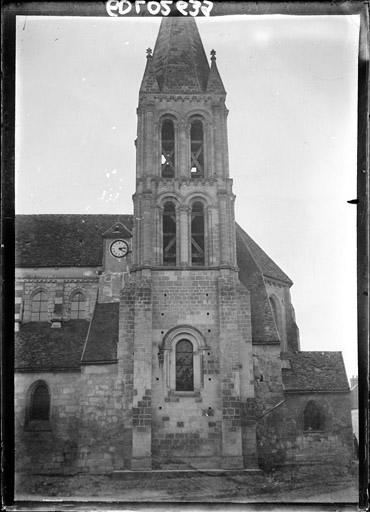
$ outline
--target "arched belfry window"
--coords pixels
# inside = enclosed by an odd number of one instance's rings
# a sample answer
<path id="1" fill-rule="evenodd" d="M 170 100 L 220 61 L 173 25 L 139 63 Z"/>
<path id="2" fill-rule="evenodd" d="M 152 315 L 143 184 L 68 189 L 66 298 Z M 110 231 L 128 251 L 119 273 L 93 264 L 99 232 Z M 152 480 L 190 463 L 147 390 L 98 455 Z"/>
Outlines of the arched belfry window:
<path id="1" fill-rule="evenodd" d="M 190 139 L 191 161 L 191 177 L 195 178 L 204 177 L 204 143 L 203 124 L 201 120 L 197 119 L 191 122 L 190 133 Z"/>
<path id="2" fill-rule="evenodd" d="M 304 431 L 317 431 L 324 430 L 325 426 L 325 417 L 323 412 L 320 406 L 316 402 L 311 400 L 307 404 L 304 410 Z"/>
<path id="3" fill-rule="evenodd" d="M 204 231 L 205 233 L 204 219 L 204 205 L 200 202 L 195 202 L 192 207 L 191 212 L 191 261 L 192 265 L 205 265 L 205 238 Z"/>
<path id="4" fill-rule="evenodd" d="M 48 299 L 47 294 L 44 290 L 40 290 L 32 296 L 31 305 L 31 321 L 48 321 Z"/>
<path id="5" fill-rule="evenodd" d="M 171 119 L 166 119 L 162 122 L 161 131 L 161 176 L 165 178 L 173 178 L 175 175 L 175 133 L 174 124 Z"/>
<path id="6" fill-rule="evenodd" d="M 50 410 L 50 396 L 49 391 L 47 386 L 44 382 L 40 382 L 35 388 L 32 393 L 31 398 L 29 418 L 30 421 L 45 421 L 49 420 Z"/>
<path id="7" fill-rule="evenodd" d="M 176 391 L 194 391 L 194 380 L 193 357 L 193 345 L 189 340 L 183 339 L 176 344 Z"/>
<path id="8" fill-rule="evenodd" d="M 71 310 L 70 315 L 71 319 L 85 319 L 86 317 L 86 301 L 85 297 L 82 292 L 77 292 L 75 293 L 74 293 L 71 299 Z"/>
<path id="9" fill-rule="evenodd" d="M 168 202 L 164 204 L 163 215 L 163 265 L 176 265 L 176 211 L 175 206 L 172 202 Z"/>

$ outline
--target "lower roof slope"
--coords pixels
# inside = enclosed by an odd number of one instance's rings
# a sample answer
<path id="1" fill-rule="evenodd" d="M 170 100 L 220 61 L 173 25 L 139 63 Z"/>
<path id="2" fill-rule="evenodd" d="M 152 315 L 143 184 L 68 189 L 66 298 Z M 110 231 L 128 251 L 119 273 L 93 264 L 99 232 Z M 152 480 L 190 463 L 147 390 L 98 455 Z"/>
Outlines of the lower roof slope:
<path id="1" fill-rule="evenodd" d="M 111 303 L 96 303 L 96 305 L 83 352 L 81 362 L 84 363 L 93 363 L 114 362 L 117 358 L 117 350 L 119 323 L 119 302 Z"/>
<path id="2" fill-rule="evenodd" d="M 344 364 L 341 352 L 333 352 L 306 351 L 294 353 L 286 353 L 282 359 L 289 360 L 290 368 L 283 370 L 283 380 L 285 391 L 313 392 L 317 391 L 336 392 L 344 392 L 349 391 L 349 387 Z"/>
<path id="3" fill-rule="evenodd" d="M 81 356 L 88 329 L 89 322 L 85 320 L 71 320 L 62 323 L 62 327 L 58 328 L 52 328 L 50 322 L 31 322 L 21 325 L 20 330 L 15 335 L 15 370 L 37 370 L 41 371 L 56 370 L 66 370 L 79 369 Z"/>

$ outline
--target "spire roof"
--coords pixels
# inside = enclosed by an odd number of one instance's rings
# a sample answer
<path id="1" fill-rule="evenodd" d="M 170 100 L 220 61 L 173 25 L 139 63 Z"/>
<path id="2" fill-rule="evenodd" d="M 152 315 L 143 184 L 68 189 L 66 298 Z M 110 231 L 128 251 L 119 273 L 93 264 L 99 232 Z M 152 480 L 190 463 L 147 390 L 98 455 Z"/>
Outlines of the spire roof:
<path id="1" fill-rule="evenodd" d="M 216 54 L 215 50 L 211 50 L 211 67 L 208 78 L 207 85 L 207 92 L 216 93 L 226 94 L 226 92 L 216 64 Z"/>
<path id="2" fill-rule="evenodd" d="M 177 92 L 190 93 L 205 92 L 207 87 L 208 77 L 210 69 L 201 39 L 194 18 L 174 17 L 169 17 L 162 19 L 154 50 L 153 55 L 150 59 L 150 65 L 155 76 L 160 90 L 163 92 Z"/>
<path id="3" fill-rule="evenodd" d="M 157 80 L 154 71 L 152 62 L 153 58 L 152 55 L 152 51 L 149 47 L 146 51 L 147 53 L 147 61 L 140 89 L 140 92 L 159 92 L 159 88 Z"/>

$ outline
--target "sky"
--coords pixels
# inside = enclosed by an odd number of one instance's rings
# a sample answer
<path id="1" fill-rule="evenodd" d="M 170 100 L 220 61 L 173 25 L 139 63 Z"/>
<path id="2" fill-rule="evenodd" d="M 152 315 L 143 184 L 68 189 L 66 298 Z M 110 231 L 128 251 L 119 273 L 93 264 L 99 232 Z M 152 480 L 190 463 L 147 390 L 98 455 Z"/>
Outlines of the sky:
<path id="1" fill-rule="evenodd" d="M 236 220 L 294 282 L 291 292 L 303 350 L 337 350 L 343 352 L 348 378 L 357 373 L 356 244 L 356 207 L 346 202 L 356 197 L 357 94 L 358 16 L 319 16 L 247 15 L 196 19 L 207 56 L 215 48 L 218 67 L 227 92 L 230 174 L 234 181 Z M 154 45 L 160 22 L 158 18 L 27 17 L 19 16 L 17 20 L 16 75 L 16 212 L 20 214 L 71 213 L 131 214 L 135 180 L 136 109 L 140 84 L 146 61 L 146 49 Z"/>

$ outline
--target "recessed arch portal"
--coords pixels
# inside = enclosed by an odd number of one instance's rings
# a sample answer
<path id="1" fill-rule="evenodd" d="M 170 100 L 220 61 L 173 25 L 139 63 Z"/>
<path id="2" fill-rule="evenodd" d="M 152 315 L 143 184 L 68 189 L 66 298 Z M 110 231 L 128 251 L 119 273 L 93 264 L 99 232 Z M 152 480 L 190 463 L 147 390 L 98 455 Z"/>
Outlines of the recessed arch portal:
<path id="1" fill-rule="evenodd" d="M 200 389 L 203 385 L 202 363 L 203 351 L 207 349 L 203 336 L 198 330 L 190 326 L 185 325 L 176 327 L 168 332 L 163 339 L 162 348 L 164 352 L 164 363 L 166 379 L 166 385 L 170 390 L 178 392 L 194 392 Z"/>
<path id="2" fill-rule="evenodd" d="M 28 394 L 27 414 L 26 423 L 33 421 L 49 421 L 50 417 L 50 404 L 51 400 L 48 386 L 44 380 L 39 380 L 34 382 L 29 389 Z"/>
<path id="3" fill-rule="evenodd" d="M 321 406 L 314 400 L 310 400 L 306 405 L 303 414 L 303 418 L 304 426 L 303 424 L 304 431 L 321 431 L 325 429 L 325 415 Z"/>

